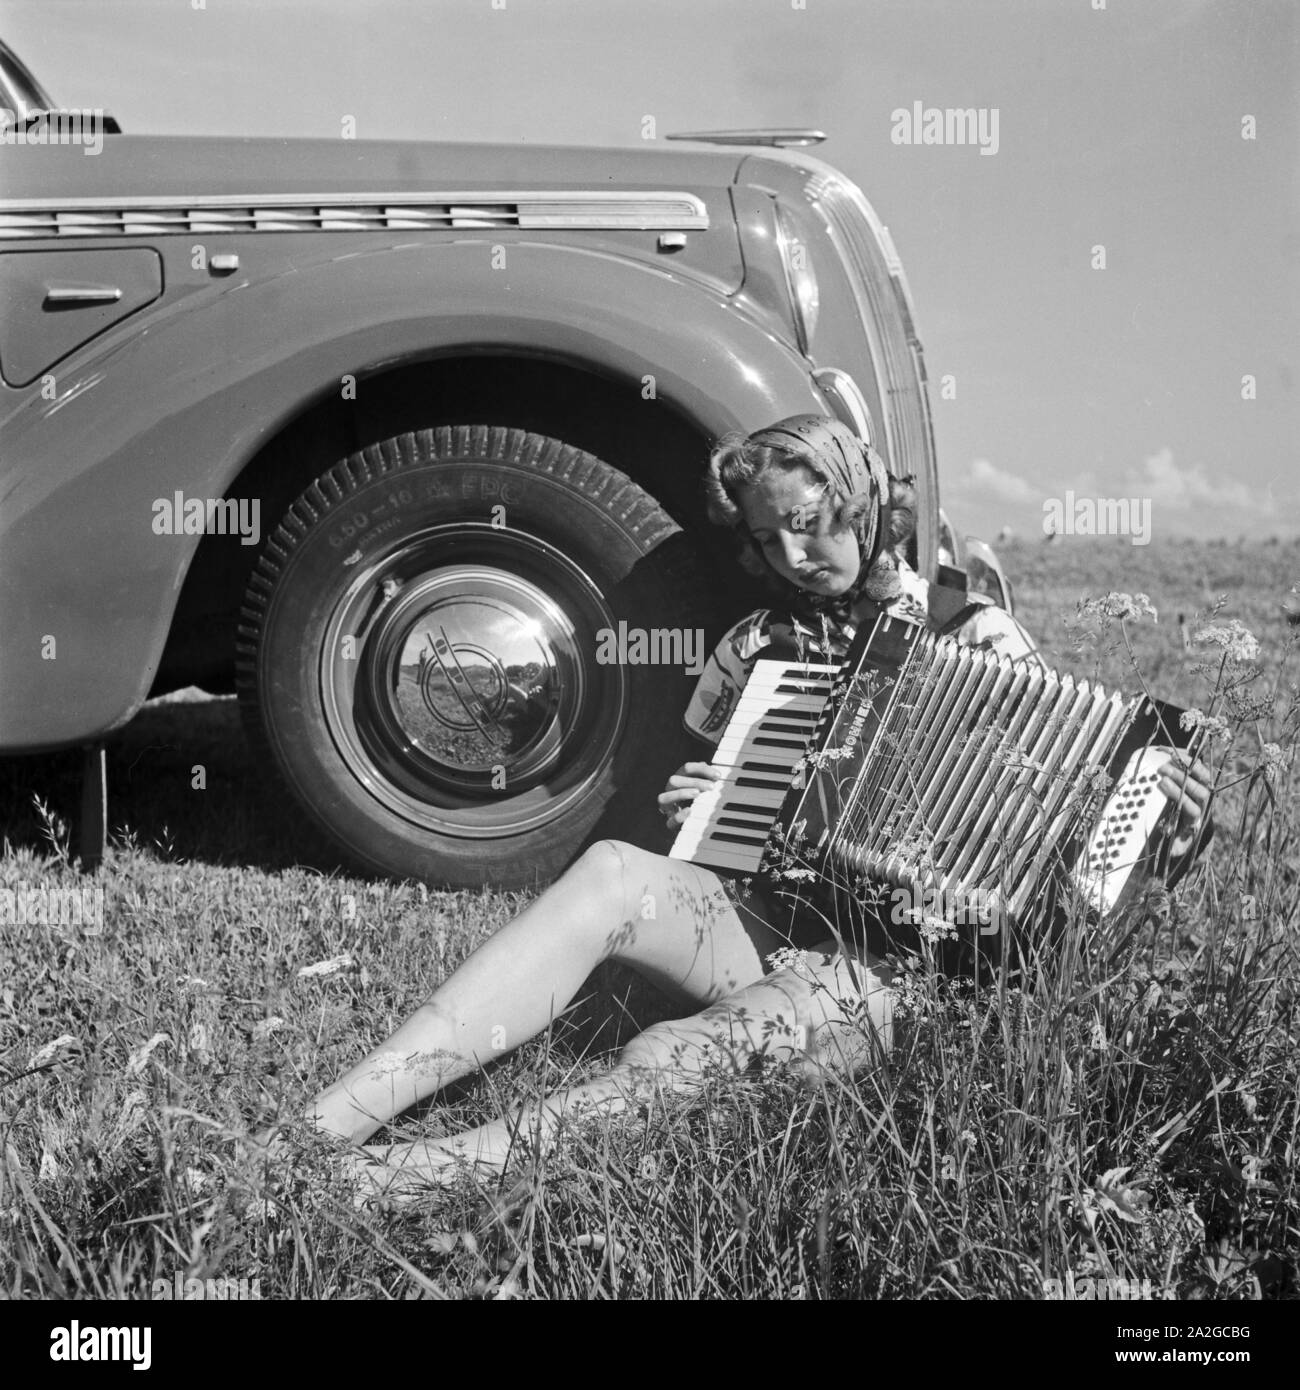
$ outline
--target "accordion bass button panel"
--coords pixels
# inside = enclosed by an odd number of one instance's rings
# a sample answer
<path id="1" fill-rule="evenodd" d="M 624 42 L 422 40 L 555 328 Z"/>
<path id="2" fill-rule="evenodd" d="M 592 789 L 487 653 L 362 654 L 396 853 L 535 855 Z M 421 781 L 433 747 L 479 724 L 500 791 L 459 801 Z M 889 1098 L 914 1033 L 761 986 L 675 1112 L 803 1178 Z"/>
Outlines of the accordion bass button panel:
<path id="1" fill-rule="evenodd" d="M 1114 909 L 1135 868 L 1148 852 L 1149 841 L 1169 803 L 1158 787 L 1158 771 L 1169 755 L 1160 749 L 1147 748 L 1133 753 L 1109 798 L 1092 835 L 1074 868 L 1076 883 L 1092 906 L 1104 916 Z"/>

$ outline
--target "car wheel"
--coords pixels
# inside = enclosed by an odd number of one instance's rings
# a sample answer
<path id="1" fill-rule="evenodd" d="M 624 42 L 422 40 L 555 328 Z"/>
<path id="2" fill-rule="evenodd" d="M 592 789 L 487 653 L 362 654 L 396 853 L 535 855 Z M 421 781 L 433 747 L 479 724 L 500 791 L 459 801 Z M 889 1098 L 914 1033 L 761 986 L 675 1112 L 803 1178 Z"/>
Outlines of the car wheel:
<path id="1" fill-rule="evenodd" d="M 656 823 L 654 796 L 681 758 L 681 716 L 692 685 L 684 664 L 698 650 L 702 585 L 681 531 L 650 496 L 616 468 L 557 439 L 500 427 L 458 426 L 401 435 L 352 455 L 325 472 L 296 500 L 270 538 L 246 591 L 236 656 L 240 702 L 250 728 L 305 811 L 364 869 L 454 886 L 525 886 L 549 879 L 597 832 L 644 839 Z M 630 664 L 626 634 L 654 629 L 680 634 L 658 652 L 677 664 Z"/>

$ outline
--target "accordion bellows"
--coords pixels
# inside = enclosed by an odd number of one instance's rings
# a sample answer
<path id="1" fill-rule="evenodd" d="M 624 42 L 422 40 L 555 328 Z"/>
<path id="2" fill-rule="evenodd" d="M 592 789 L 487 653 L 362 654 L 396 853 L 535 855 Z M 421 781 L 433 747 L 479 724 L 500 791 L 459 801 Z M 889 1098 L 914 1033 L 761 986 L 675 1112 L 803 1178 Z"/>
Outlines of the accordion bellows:
<path id="1" fill-rule="evenodd" d="M 905 887 L 917 903 L 978 904 L 985 920 L 1019 924 L 1049 884 L 1067 877 L 1102 916 L 1119 906 L 1139 877 L 1134 871 L 1150 858 L 1167 803 L 1155 775 L 1167 755 L 1151 746 L 1186 744 L 1174 707 L 1142 697 L 1128 699 L 1044 666 L 1037 657 L 1010 660 L 888 616 L 857 636 L 843 666 L 767 660 L 758 661 L 713 757 L 724 778 L 696 799 L 671 851 L 673 857 L 744 874 L 767 869 L 794 882 L 818 883 L 826 893 L 858 894 L 869 884 Z"/>

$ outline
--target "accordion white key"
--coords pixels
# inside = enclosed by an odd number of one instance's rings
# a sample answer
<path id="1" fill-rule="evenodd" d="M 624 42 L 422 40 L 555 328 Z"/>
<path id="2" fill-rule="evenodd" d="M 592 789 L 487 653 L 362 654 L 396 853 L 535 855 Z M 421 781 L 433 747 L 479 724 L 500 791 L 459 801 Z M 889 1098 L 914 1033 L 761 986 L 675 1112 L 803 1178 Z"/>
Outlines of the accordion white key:
<path id="1" fill-rule="evenodd" d="M 1134 872 L 1151 858 L 1169 803 L 1158 788 L 1157 769 L 1167 757 L 1151 745 L 1186 746 L 1176 707 L 1142 697 L 1127 699 L 1031 660 L 1010 660 L 888 616 L 858 634 L 843 666 L 759 660 L 713 756 L 723 779 L 695 799 L 670 852 L 673 857 L 746 875 L 766 870 L 859 897 L 865 885 L 903 887 L 917 905 L 977 904 L 984 922 L 1020 924 L 1048 884 L 1068 878 L 1103 917 L 1122 904 L 1143 876 Z"/>

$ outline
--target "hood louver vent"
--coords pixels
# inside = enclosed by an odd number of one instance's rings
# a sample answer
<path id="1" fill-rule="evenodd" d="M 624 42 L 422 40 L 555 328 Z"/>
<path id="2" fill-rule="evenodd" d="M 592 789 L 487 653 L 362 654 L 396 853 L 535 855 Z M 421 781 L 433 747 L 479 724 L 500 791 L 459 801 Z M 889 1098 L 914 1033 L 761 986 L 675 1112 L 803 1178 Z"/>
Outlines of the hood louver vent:
<path id="1" fill-rule="evenodd" d="M 390 198 L 361 195 L 329 199 L 165 200 L 100 199 L 77 204 L 70 200 L 34 205 L 29 201 L 0 200 L 0 240 L 64 237 L 160 236 L 233 233 L 419 231 L 474 229 L 705 229 L 709 226 L 707 210 L 701 199 L 686 193 L 558 193 L 551 192 L 493 195 L 395 195 Z"/>

